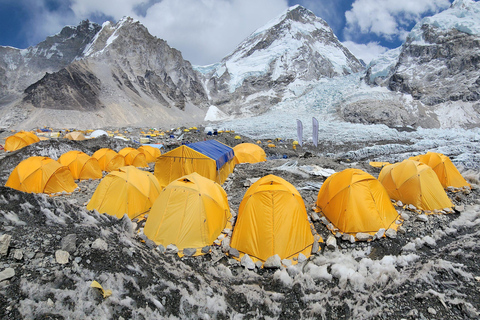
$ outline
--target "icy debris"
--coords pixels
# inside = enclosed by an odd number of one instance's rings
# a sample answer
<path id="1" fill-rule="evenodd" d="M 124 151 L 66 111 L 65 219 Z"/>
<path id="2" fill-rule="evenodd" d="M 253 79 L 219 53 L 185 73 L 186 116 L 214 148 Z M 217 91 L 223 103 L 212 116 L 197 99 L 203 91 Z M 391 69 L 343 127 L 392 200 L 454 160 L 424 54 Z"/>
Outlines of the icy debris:
<path id="1" fill-rule="evenodd" d="M 60 264 L 67 264 L 69 261 L 70 254 L 66 251 L 61 250 L 57 250 L 55 253 L 55 258 L 57 263 Z"/>
<path id="2" fill-rule="evenodd" d="M 381 228 L 381 230 L 380 228 L 374 236 L 374 239 L 378 239 L 382 238 L 385 234 L 385 231 L 387 231 L 383 228 Z"/>
<path id="3" fill-rule="evenodd" d="M 367 233 L 364 233 L 360 232 L 355 235 L 357 236 L 355 236 L 358 241 L 368 241 L 373 239 L 373 236 Z"/>
<path id="4" fill-rule="evenodd" d="M 269 257 L 265 262 L 263 266 L 265 267 L 263 268 L 271 268 L 269 269 L 281 268 L 281 260 L 279 255 L 277 253 L 276 255 Z"/>
<path id="5" fill-rule="evenodd" d="M 5 234 L 4 234 L 0 236 L 0 256 L 5 256 L 8 254 L 8 250 L 10 245 L 11 239 L 12 238 L 11 235 Z"/>
<path id="6" fill-rule="evenodd" d="M 326 241 L 326 246 L 328 249 L 335 250 L 337 248 L 337 244 L 335 236 L 329 235 Z"/>
<path id="7" fill-rule="evenodd" d="M 300 253 L 297 258 L 298 263 L 302 263 L 307 260 L 306 256 L 302 253 Z"/>
<path id="8" fill-rule="evenodd" d="M 389 238 L 394 239 L 397 237 L 397 233 L 396 230 L 390 228 L 386 230 L 385 235 Z"/>
<path id="9" fill-rule="evenodd" d="M 310 175 L 319 176 L 326 178 L 327 178 L 333 174 L 337 172 L 336 171 L 332 169 L 323 168 L 316 165 L 304 165 L 298 167 L 299 170 L 306 173 Z"/>
<path id="10" fill-rule="evenodd" d="M 92 244 L 92 249 L 96 249 L 106 251 L 108 250 L 108 245 L 103 239 L 99 238 L 97 238 Z"/>
<path id="11" fill-rule="evenodd" d="M 241 259 L 241 261 L 240 262 L 243 267 L 249 270 L 254 270 L 255 268 L 255 264 L 251 258 L 250 258 L 248 254 L 245 254 Z"/>
<path id="12" fill-rule="evenodd" d="M 240 254 L 238 250 L 234 248 L 230 247 L 228 252 L 230 256 L 238 258 L 240 257 Z"/>
<path id="13" fill-rule="evenodd" d="M 188 257 L 194 256 L 196 252 L 196 249 L 192 248 L 184 248 L 183 250 L 183 254 Z"/>
<path id="14" fill-rule="evenodd" d="M 323 265 L 319 266 L 313 263 L 308 263 L 305 265 L 304 272 L 307 274 L 315 280 L 324 280 L 328 281 L 332 280 L 332 276 L 328 271 L 328 264 Z"/>
<path id="15" fill-rule="evenodd" d="M 0 272 L 0 282 L 1 282 L 5 280 L 9 279 L 15 276 L 15 270 L 13 268 L 9 267 Z"/>
<path id="16" fill-rule="evenodd" d="M 60 245 L 61 249 L 70 253 L 76 252 L 75 251 L 77 247 L 76 246 L 77 235 L 75 234 L 70 234 L 61 239 Z"/>
<path id="17" fill-rule="evenodd" d="M 416 244 L 414 242 L 410 242 L 408 243 L 402 247 L 402 251 L 416 251 Z"/>
<path id="18" fill-rule="evenodd" d="M 161 244 L 157 246 L 156 249 L 159 253 L 164 254 L 166 252 L 166 248 Z"/>
<path id="19" fill-rule="evenodd" d="M 168 244 L 170 245 L 167 245 L 166 249 L 166 253 L 173 254 L 174 254 L 178 253 L 179 249 L 173 244 Z"/>
<path id="20" fill-rule="evenodd" d="M 285 286 L 289 287 L 292 285 L 293 281 L 293 280 L 289 275 L 286 269 L 281 269 L 283 270 L 277 270 L 274 274 L 273 278 L 276 280 L 278 280 L 284 284 Z"/>
<path id="21" fill-rule="evenodd" d="M 418 215 L 416 216 L 416 220 L 423 222 L 428 222 L 428 218 L 427 215 L 423 214 Z"/>

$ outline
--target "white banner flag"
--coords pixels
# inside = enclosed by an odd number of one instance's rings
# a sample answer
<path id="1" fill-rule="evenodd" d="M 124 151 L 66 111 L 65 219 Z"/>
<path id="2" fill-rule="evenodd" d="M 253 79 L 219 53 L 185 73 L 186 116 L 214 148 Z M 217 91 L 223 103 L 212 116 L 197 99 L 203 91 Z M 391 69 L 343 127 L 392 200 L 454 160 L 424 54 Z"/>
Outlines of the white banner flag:
<path id="1" fill-rule="evenodd" d="M 315 146 L 316 148 L 318 145 L 318 133 L 319 125 L 318 120 L 314 117 L 312 117 L 312 125 L 313 129 L 312 135 L 313 143 Z"/>
<path id="2" fill-rule="evenodd" d="M 299 145 L 302 146 L 303 134 L 303 125 L 301 121 L 297 119 L 297 137 Z"/>

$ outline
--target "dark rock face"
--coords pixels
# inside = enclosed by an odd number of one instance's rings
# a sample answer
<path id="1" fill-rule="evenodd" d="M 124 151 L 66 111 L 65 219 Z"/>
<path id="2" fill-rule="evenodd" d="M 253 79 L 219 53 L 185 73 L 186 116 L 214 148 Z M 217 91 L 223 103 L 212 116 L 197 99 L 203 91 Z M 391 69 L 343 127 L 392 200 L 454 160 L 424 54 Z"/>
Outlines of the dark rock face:
<path id="1" fill-rule="evenodd" d="M 394 72 L 387 81 L 389 89 L 410 94 L 416 99 L 427 105 L 434 105 L 448 101 L 478 101 L 480 97 L 479 71 L 480 67 L 480 38 L 454 29 L 445 32 L 428 24 L 421 27 L 425 42 L 429 45 L 420 45 L 409 39 L 405 43 Z"/>
<path id="2" fill-rule="evenodd" d="M 90 111 L 98 109 L 102 106 L 98 97 L 100 90 L 100 79 L 77 63 L 62 69 L 58 72 L 50 74 L 47 73 L 42 79 L 28 87 L 25 91 L 24 101 L 32 103 L 36 108 L 45 108 L 65 110 L 71 110 Z"/>

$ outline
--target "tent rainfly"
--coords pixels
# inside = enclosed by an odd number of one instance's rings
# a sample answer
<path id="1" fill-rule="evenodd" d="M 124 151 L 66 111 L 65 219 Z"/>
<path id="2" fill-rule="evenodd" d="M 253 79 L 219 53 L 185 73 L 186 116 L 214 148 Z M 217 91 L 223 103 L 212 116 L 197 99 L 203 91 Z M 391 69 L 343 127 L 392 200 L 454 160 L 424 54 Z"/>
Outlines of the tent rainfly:
<path id="1" fill-rule="evenodd" d="M 428 152 L 425 154 L 409 158 L 411 160 L 415 160 L 425 164 L 431 167 L 436 174 L 440 181 L 442 185 L 445 189 L 449 187 L 458 188 L 471 188 L 470 184 L 464 179 L 458 170 L 452 162 L 449 157 L 439 153 L 432 152 Z"/>
<path id="2" fill-rule="evenodd" d="M 262 162 L 266 161 L 266 155 L 264 150 L 259 146 L 255 144 L 249 143 L 242 143 L 237 145 L 233 148 L 235 156 L 235 164 L 244 163 L 255 163 Z"/>
<path id="3" fill-rule="evenodd" d="M 398 214 L 391 202 L 390 198 L 382 184 L 375 178 L 369 174 L 359 169 L 350 168 L 334 174 L 327 178 L 323 184 L 318 194 L 315 211 L 322 212 L 332 225 L 341 232 L 351 234 L 355 236 L 358 233 L 368 233 L 373 235 L 383 228 L 385 230 L 390 228 L 397 230 L 398 226 L 396 222 Z"/>
<path id="4" fill-rule="evenodd" d="M 432 168 L 420 162 L 412 160 L 404 160 L 404 161 L 390 165 L 385 166 L 380 172 L 378 180 L 382 183 L 390 197 L 396 201 L 400 200 L 405 204 L 413 204 L 417 209 L 426 211 L 439 210 L 446 208 L 451 208 L 453 205 L 444 190 L 437 176 Z"/>
<path id="5" fill-rule="evenodd" d="M 127 166 L 118 169 L 118 171 L 112 171 L 101 180 L 87 206 L 88 211 L 95 209 L 100 213 L 104 213 L 121 218 L 126 214 L 132 219 L 143 215 L 149 211 L 152 205 L 158 196 L 161 190 L 157 180 L 151 173 L 140 170 L 132 166 Z"/>
<path id="6" fill-rule="evenodd" d="M 125 166 L 125 162 L 124 157 L 113 150 L 108 148 L 102 148 L 93 153 L 92 157 L 97 159 L 99 164 L 100 168 L 104 171 L 110 172 L 116 170 L 121 167 Z"/>
<path id="7" fill-rule="evenodd" d="M 151 163 L 156 161 L 156 160 L 161 154 L 160 149 L 152 146 L 150 145 L 141 145 L 137 150 L 145 155 L 147 163 Z"/>
<path id="8" fill-rule="evenodd" d="M 68 167 L 70 170 L 74 179 L 77 180 L 100 179 L 102 178 L 102 171 L 98 163 L 98 160 L 80 151 L 72 150 L 61 155 L 58 161 L 61 164 Z"/>
<path id="9" fill-rule="evenodd" d="M 62 165 L 53 159 L 46 157 L 34 156 L 21 161 L 15 168 L 10 175 L 5 186 L 21 191 L 31 193 L 45 193 L 50 194 L 63 192 L 72 193 L 77 187 L 77 186 L 68 167 Z"/>
<path id="10" fill-rule="evenodd" d="M 232 173 L 235 166 L 233 149 L 215 140 L 208 140 L 181 146 L 162 155 L 156 160 L 154 173 L 162 187 L 164 187 L 173 181 L 185 175 L 195 172 L 220 184 L 224 183 L 230 173 Z"/>
<path id="11" fill-rule="evenodd" d="M 158 245 L 166 246 L 174 244 L 182 255 L 184 248 L 195 249 L 196 254 L 200 254 L 202 248 L 213 244 L 215 240 L 227 226 L 231 228 L 230 220 L 231 216 L 226 193 L 219 184 L 194 172 L 172 182 L 163 189 L 150 210 L 144 229 L 144 234 Z"/>
<path id="12" fill-rule="evenodd" d="M 129 166 L 131 165 L 135 167 L 148 167 L 148 164 L 145 155 L 137 150 L 133 148 L 129 147 L 125 147 L 119 151 L 119 154 L 123 156 L 125 159 L 125 165 Z"/>
<path id="13" fill-rule="evenodd" d="M 34 133 L 26 131 L 20 131 L 11 136 L 7 137 L 5 142 L 5 146 L 4 147 L 5 151 L 15 151 L 34 143 L 39 142 L 40 140 Z"/>
<path id="14" fill-rule="evenodd" d="M 307 257 L 311 256 L 312 246 L 314 242 L 313 227 L 309 221 L 303 199 L 293 185 L 281 178 L 273 175 L 267 175 L 256 182 L 247 190 L 240 205 L 231 240 L 231 247 L 237 249 L 241 255 L 247 254 L 254 260 L 265 262 L 268 258 L 277 254 L 283 259 L 292 259 L 302 253 Z"/>

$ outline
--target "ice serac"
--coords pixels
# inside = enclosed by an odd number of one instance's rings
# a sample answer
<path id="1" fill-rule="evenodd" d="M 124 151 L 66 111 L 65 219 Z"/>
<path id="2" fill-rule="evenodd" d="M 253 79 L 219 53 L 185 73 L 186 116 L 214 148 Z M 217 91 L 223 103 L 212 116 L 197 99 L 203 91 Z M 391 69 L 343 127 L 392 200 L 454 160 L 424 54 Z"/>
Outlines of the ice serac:
<path id="1" fill-rule="evenodd" d="M 367 83 L 386 87 L 392 91 L 410 95 L 430 112 L 435 114 L 441 127 L 449 127 L 454 126 L 452 118 L 456 118 L 459 123 L 465 126 L 478 125 L 480 118 L 480 3 L 470 0 L 455 0 L 450 8 L 433 16 L 425 18 L 412 29 L 403 45 L 398 51 L 390 52 L 370 64 L 367 69 L 365 79 Z"/>
<path id="2" fill-rule="evenodd" d="M 256 114 L 266 111 L 273 105 L 288 97 L 299 93 L 295 91 L 295 84 L 303 84 L 323 78 L 330 78 L 358 72 L 363 69 L 362 65 L 338 40 L 326 22 L 301 6 L 297 5 L 290 8 L 284 13 L 254 32 L 239 45 L 232 53 L 224 58 L 220 63 L 207 68 L 202 68 L 207 78 L 206 87 L 213 104 L 229 114 L 237 115 Z"/>

